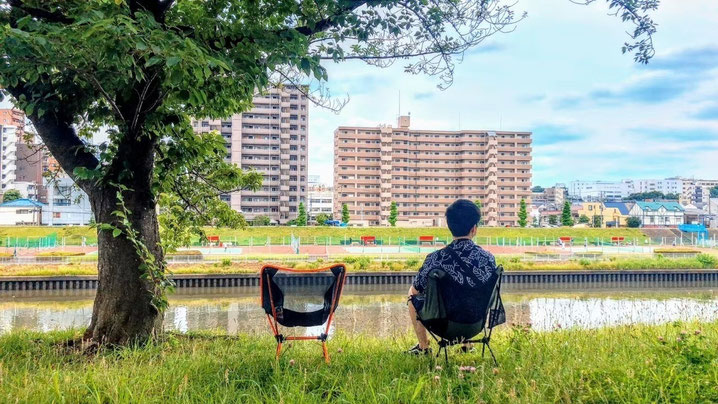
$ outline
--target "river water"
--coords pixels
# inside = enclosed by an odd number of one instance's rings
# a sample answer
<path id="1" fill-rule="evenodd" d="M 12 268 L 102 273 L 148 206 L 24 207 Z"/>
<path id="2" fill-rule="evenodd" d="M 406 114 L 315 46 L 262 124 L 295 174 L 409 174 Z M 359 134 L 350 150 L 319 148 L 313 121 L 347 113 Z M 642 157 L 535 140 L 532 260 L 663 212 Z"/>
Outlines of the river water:
<path id="1" fill-rule="evenodd" d="M 554 290 L 548 288 L 532 290 L 509 290 L 503 293 L 508 323 L 529 324 L 536 330 L 550 330 L 558 328 L 592 328 L 630 324 L 656 324 L 675 321 L 718 321 L 718 290 L 704 289 L 681 290 L 675 289 L 578 291 Z M 170 307 L 165 314 L 164 327 L 168 330 L 183 332 L 202 330 L 217 330 L 231 334 L 246 333 L 269 333 L 266 316 L 260 307 L 257 288 L 232 288 L 181 289 L 170 297 Z M 20 291 L 0 293 L 0 334 L 22 329 L 44 331 L 84 327 L 88 325 L 92 309 L 93 291 L 65 291 Z M 405 296 L 407 287 L 382 285 L 368 287 L 349 285 L 344 292 L 331 330 L 351 334 L 369 333 L 380 336 L 390 336 L 406 333 L 409 329 Z M 287 307 L 294 305 L 299 309 L 315 308 L 321 301 L 298 293 L 299 297 L 285 302 Z M 313 329 L 297 329 L 285 334 L 304 335 L 321 333 L 320 327 Z"/>

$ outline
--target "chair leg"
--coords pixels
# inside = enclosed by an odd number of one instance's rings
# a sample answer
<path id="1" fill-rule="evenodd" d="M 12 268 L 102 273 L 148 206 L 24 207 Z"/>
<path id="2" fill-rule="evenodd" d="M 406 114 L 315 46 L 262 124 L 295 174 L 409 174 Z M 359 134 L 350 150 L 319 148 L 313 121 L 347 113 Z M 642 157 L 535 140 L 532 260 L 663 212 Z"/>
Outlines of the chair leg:
<path id="1" fill-rule="evenodd" d="M 277 345 L 275 359 L 277 359 L 278 360 L 280 356 L 282 348 L 282 342 L 278 342 Z"/>
<path id="2" fill-rule="evenodd" d="M 488 349 L 495 365 L 496 366 L 498 366 L 498 363 L 493 351 L 488 342 L 485 342 L 484 345 L 485 348 L 489 348 Z M 482 356 L 483 358 L 483 354 L 482 352 Z"/>
<path id="3" fill-rule="evenodd" d="M 329 364 L 330 362 L 330 356 L 329 356 L 326 344 L 326 342 L 322 341 L 322 349 L 324 358 L 326 363 Z"/>

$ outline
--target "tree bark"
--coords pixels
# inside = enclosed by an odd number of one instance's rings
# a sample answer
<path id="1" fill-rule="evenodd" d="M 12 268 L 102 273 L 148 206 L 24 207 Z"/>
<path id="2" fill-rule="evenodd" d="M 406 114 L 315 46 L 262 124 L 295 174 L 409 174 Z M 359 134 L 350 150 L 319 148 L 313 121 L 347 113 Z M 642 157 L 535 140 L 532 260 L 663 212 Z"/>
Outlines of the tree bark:
<path id="1" fill-rule="evenodd" d="M 161 329 L 161 315 L 152 303 L 152 283 L 141 278 L 140 266 L 142 261 L 131 242 L 123 234 L 114 238 L 111 231 L 98 230 L 98 286 L 93 308 L 91 323 L 85 333 L 85 338 L 95 343 L 123 345 L 144 342 Z M 133 191 L 123 192 L 125 207 L 131 211 L 130 221 L 144 243 L 155 257 L 160 266 L 164 255 L 160 245 L 159 228 L 153 198 L 144 197 L 145 192 Z M 94 193 L 90 197 L 93 210 L 98 223 L 117 223 L 117 218 L 110 213 L 119 209 L 115 188 L 108 187 Z"/>

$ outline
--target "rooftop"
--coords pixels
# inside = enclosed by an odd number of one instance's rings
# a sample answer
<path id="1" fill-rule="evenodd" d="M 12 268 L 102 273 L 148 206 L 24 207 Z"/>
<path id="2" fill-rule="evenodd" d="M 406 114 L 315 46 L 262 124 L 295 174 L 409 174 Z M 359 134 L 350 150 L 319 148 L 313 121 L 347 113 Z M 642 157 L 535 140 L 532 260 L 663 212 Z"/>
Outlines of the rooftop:
<path id="1" fill-rule="evenodd" d="M 46 205 L 42 203 L 37 201 L 24 198 L 20 198 L 12 201 L 0 204 L 0 207 L 42 207 Z"/>

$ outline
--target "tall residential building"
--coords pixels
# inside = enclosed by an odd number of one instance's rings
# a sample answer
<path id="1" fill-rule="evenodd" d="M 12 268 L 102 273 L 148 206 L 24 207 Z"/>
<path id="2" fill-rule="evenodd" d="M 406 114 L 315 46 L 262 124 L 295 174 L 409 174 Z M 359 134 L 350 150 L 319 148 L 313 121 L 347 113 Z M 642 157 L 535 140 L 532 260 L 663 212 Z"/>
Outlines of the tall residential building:
<path id="1" fill-rule="evenodd" d="M 5 126 L 13 126 L 16 128 L 16 132 L 18 139 L 22 139 L 24 134 L 25 124 L 25 115 L 23 111 L 15 108 L 9 109 L 0 109 L 0 125 Z"/>
<path id="2" fill-rule="evenodd" d="M 0 133 L 2 137 L 0 141 L 0 193 L 3 193 L 10 189 L 13 189 L 16 180 L 17 156 L 17 146 L 18 140 L 17 131 L 17 127 L 10 125 L 0 125 Z"/>
<path id="3" fill-rule="evenodd" d="M 334 217 L 340 217 L 342 205 L 347 203 L 352 223 L 366 225 L 387 225 L 392 200 L 397 203 L 399 224 L 413 226 L 443 226 L 445 222 L 445 208 L 458 198 L 482 201 L 484 223 L 490 226 L 517 226 L 520 200 L 531 196 L 531 132 L 521 132 L 460 130 L 462 131 L 443 131 L 411 129 L 409 116 L 400 116 L 397 129 L 390 126 L 364 127 L 339 127 L 334 134 Z"/>
<path id="4" fill-rule="evenodd" d="M 192 120 L 195 132 L 217 131 L 225 138 L 227 149 L 227 161 L 236 164 L 245 170 L 254 169 L 263 174 L 262 188 L 258 191 L 239 191 L 222 197 L 232 208 L 245 214 L 246 219 L 251 220 L 257 216 L 266 215 L 275 223 L 285 223 L 297 217 L 299 203 L 307 200 L 308 159 L 307 155 L 308 133 L 308 99 L 297 87 L 286 86 L 279 89 L 270 89 L 266 95 L 256 96 L 253 100 L 254 107 L 250 111 L 220 120 Z"/>

